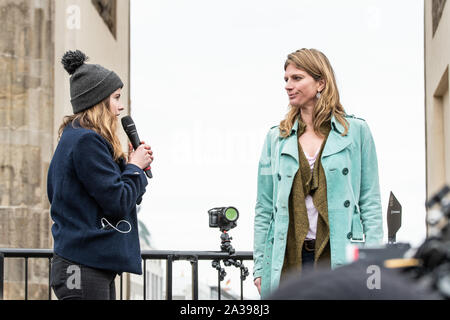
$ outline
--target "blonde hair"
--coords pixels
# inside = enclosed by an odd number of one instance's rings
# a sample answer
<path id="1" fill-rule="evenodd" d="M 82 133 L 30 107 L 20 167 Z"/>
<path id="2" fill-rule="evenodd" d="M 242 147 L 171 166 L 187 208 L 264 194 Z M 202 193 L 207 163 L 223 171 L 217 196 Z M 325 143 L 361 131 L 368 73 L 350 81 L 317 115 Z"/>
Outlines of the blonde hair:
<path id="1" fill-rule="evenodd" d="M 348 132 L 348 124 L 345 118 L 345 111 L 340 102 L 339 94 L 336 83 L 334 72 L 328 59 L 323 53 L 315 49 L 309 49 L 303 48 L 288 55 L 284 68 L 286 71 L 287 66 L 292 64 L 297 68 L 306 72 L 317 81 L 322 79 L 325 80 L 325 86 L 320 95 L 314 108 L 313 117 L 313 121 L 314 131 L 321 136 L 320 128 L 323 123 L 330 120 L 333 114 L 339 123 L 344 127 L 344 132 L 341 136 L 345 136 Z M 280 122 L 280 135 L 284 138 L 289 136 L 292 128 L 301 111 L 300 107 L 289 105 L 290 108 L 284 120 Z"/>
<path id="2" fill-rule="evenodd" d="M 117 117 L 110 109 L 109 100 L 109 96 L 107 99 L 88 109 L 73 115 L 65 116 L 58 132 L 58 139 L 60 139 L 64 129 L 69 123 L 74 127 L 74 122 L 78 122 L 80 127 L 93 130 L 107 140 L 111 145 L 113 149 L 113 155 L 114 161 L 118 161 L 120 157 L 126 159 L 119 139 L 117 133 Z"/>

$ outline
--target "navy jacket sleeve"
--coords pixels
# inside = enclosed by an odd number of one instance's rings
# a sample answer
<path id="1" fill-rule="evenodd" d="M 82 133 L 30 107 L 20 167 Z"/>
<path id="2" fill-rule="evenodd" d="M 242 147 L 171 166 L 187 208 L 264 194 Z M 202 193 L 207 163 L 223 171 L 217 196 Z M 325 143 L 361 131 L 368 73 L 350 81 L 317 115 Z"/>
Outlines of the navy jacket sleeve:
<path id="1" fill-rule="evenodd" d="M 132 164 L 127 164 L 124 170 L 120 171 L 119 166 L 115 163 L 109 150 L 108 143 L 99 135 L 93 132 L 83 135 L 77 142 L 73 150 L 73 157 L 75 172 L 89 195 L 93 197 L 104 212 L 106 216 L 110 216 L 114 218 L 122 218 L 134 208 L 138 199 L 145 192 L 145 188 L 148 183 L 147 179 L 143 170 Z"/>

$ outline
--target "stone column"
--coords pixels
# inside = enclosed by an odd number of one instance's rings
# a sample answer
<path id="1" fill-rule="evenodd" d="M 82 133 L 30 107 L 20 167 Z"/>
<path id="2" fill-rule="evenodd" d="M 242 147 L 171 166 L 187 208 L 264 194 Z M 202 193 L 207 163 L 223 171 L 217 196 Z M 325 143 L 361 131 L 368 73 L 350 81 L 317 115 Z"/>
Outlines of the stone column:
<path id="1" fill-rule="evenodd" d="M 0 0 L 0 18 L 2 22 L 0 30 L 0 247 L 27 248 L 52 248 L 52 239 L 50 230 L 51 222 L 49 214 L 49 205 L 46 192 L 46 176 L 53 149 L 54 79 L 54 0 Z M 44 299 L 48 297 L 48 259 L 30 259 L 28 271 L 28 299 Z M 4 299 L 24 299 L 24 259 L 6 259 Z"/>

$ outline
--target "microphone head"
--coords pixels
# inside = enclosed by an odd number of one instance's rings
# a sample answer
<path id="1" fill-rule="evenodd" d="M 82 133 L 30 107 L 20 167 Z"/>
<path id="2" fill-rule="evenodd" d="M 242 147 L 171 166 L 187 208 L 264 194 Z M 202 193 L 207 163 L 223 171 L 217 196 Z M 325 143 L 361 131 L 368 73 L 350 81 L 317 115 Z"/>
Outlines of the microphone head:
<path id="1" fill-rule="evenodd" d="M 126 132 L 130 130 L 135 129 L 135 125 L 133 120 L 130 115 L 129 117 L 128 115 L 122 118 L 121 121 L 123 128 Z"/>

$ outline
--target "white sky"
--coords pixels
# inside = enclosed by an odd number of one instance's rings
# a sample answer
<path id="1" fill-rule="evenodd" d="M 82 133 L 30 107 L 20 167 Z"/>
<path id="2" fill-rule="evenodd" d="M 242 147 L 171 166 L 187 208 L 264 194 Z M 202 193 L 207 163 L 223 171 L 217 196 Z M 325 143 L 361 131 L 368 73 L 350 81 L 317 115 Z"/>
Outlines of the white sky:
<path id="1" fill-rule="evenodd" d="M 271 126 L 279 124 L 286 114 L 288 101 L 284 90 L 283 67 L 287 54 L 303 47 L 319 49 L 327 55 L 336 73 L 342 104 L 348 113 L 366 119 L 374 136 L 378 155 L 385 235 L 387 241 L 386 213 L 389 194 L 392 190 L 403 207 L 402 226 L 397 235 L 397 241 L 419 245 L 425 236 L 425 148 L 424 103 L 423 0 L 313 0 L 245 0 L 218 1 L 214 0 L 131 0 L 131 113 L 142 139 L 151 145 L 156 157 L 152 167 L 154 177 L 149 183 L 140 214 L 150 231 L 155 249 L 180 250 L 220 250 L 220 231 L 209 228 L 207 210 L 219 206 L 236 206 L 240 213 L 237 228 L 231 230 L 232 244 L 239 251 L 253 251 L 253 222 L 256 193 L 257 164 L 266 132 Z M 252 289 L 245 289 L 247 297 L 256 294 Z"/>

